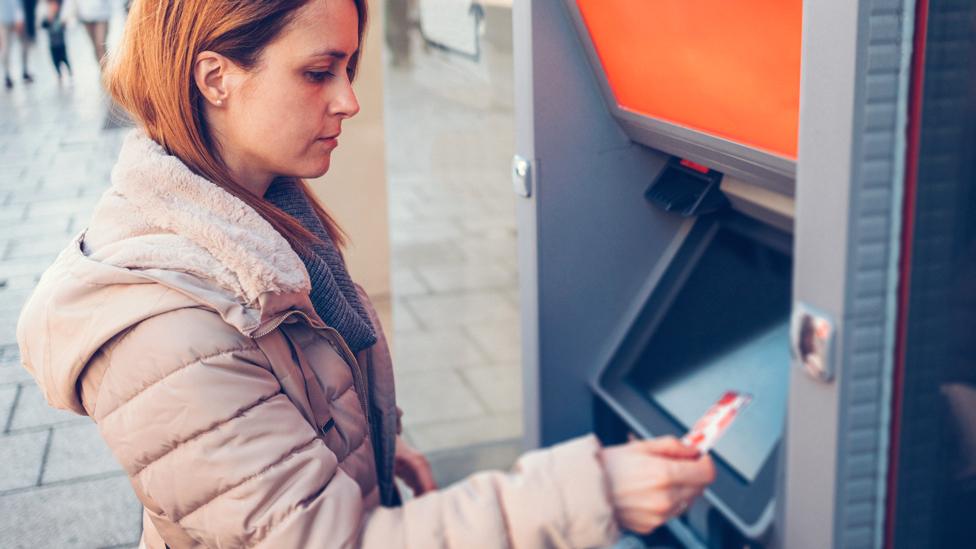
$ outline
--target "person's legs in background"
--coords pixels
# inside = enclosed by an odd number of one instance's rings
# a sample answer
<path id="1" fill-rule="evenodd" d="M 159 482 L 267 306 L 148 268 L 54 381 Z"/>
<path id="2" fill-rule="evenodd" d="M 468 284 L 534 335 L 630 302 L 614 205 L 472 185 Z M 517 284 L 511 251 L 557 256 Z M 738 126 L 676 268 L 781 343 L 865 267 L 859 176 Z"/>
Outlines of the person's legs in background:
<path id="1" fill-rule="evenodd" d="M 32 42 L 28 37 L 26 31 L 26 25 L 14 29 L 14 33 L 18 36 L 20 46 L 22 75 L 24 81 L 27 83 L 33 82 L 33 78 L 29 71 L 29 55 Z"/>
<path id="2" fill-rule="evenodd" d="M 59 83 L 63 81 L 61 67 L 62 63 L 66 69 L 68 77 L 72 76 L 72 72 L 69 61 L 67 56 L 66 45 L 62 43 L 59 45 L 52 45 L 50 48 L 52 59 L 59 78 Z"/>
<path id="3" fill-rule="evenodd" d="M 10 77 L 10 72 L 9 68 L 10 62 L 10 44 L 13 28 L 13 24 L 0 24 L 0 61 L 2 64 L 4 75 L 5 86 L 8 90 L 13 87 L 13 83 Z"/>
<path id="4" fill-rule="evenodd" d="M 22 74 L 25 82 L 31 83 L 33 79 L 28 68 L 30 49 L 36 41 L 37 25 L 36 17 L 37 5 L 37 0 L 21 0 L 24 13 L 24 23 L 20 35 L 20 42 L 22 49 L 21 55 L 22 65 Z"/>
<path id="5" fill-rule="evenodd" d="M 96 57 L 101 68 L 103 65 L 105 56 L 107 49 L 106 45 L 108 29 L 108 21 L 84 21 L 84 26 L 94 47 Z"/>
<path id="6" fill-rule="evenodd" d="M 22 0 L 22 4 L 24 13 L 25 32 L 28 40 L 32 45 L 36 41 L 37 27 L 36 15 L 37 7 L 37 0 Z"/>

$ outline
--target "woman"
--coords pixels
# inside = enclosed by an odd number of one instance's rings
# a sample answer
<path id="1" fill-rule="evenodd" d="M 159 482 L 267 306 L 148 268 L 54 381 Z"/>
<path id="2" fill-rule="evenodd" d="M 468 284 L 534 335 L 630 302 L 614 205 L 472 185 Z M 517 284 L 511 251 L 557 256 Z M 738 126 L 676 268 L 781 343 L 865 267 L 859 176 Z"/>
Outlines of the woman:
<path id="1" fill-rule="evenodd" d="M 107 75 L 107 89 L 142 125 L 125 141 L 108 190 L 87 228 L 44 275 L 17 325 L 22 356 L 51 404 L 93 417 L 144 506 L 144 547 L 174 547 L 592 547 L 611 543 L 619 526 L 646 532 L 683 510 L 713 477 L 712 462 L 670 438 L 603 448 L 590 436 L 522 457 L 513 474 L 481 473 L 444 490 L 435 490 L 426 461 L 400 443 L 389 351 L 368 298 L 348 277 L 340 254 L 341 230 L 309 194 L 302 180 L 326 173 L 344 121 L 360 110 L 351 86 L 366 19 L 365 0 L 289 0 L 241 2 L 140 0 L 133 5 L 122 46 Z M 423 496 L 399 505 L 393 471 Z"/>
<path id="2" fill-rule="evenodd" d="M 28 63 L 30 43 L 26 31 L 25 22 L 25 16 L 19 0 L 0 0 L 0 60 L 3 66 L 4 76 L 4 85 L 6 89 L 11 89 L 13 85 L 10 69 L 10 57 L 13 39 L 16 35 L 20 44 L 22 77 L 25 83 L 33 83 L 33 77 L 29 74 Z"/>
<path id="3" fill-rule="evenodd" d="M 82 23 L 92 43 L 95 55 L 100 67 L 105 63 L 107 48 L 108 27 L 112 12 L 112 5 L 111 0 L 69 0 L 66 11 L 77 17 Z"/>

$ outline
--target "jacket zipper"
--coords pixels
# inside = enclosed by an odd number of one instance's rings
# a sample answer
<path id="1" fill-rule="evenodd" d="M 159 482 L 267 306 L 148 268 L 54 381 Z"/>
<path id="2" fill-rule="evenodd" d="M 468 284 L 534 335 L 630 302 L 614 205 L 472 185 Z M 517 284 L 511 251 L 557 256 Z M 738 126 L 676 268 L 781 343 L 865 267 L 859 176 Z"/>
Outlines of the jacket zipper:
<path id="1" fill-rule="evenodd" d="M 251 337 L 256 339 L 264 336 L 279 328 L 287 319 L 293 316 L 302 316 L 312 328 L 322 331 L 329 335 L 334 335 L 338 343 L 331 337 L 324 337 L 329 343 L 349 365 L 352 374 L 354 387 L 367 423 L 367 436 L 370 436 L 371 425 L 365 377 L 354 354 L 336 330 L 324 324 L 320 326 L 304 313 L 296 310 L 291 310 L 277 317 L 255 332 Z"/>
<path id="2" fill-rule="evenodd" d="M 334 337 L 326 338 L 336 351 L 340 353 L 349 365 L 353 375 L 354 386 L 357 392 L 367 423 L 367 436 L 370 436 L 370 415 L 369 411 L 367 382 L 364 373 L 361 369 L 357 359 L 345 341 L 337 331 L 333 328 L 327 326 L 321 330 Z"/>

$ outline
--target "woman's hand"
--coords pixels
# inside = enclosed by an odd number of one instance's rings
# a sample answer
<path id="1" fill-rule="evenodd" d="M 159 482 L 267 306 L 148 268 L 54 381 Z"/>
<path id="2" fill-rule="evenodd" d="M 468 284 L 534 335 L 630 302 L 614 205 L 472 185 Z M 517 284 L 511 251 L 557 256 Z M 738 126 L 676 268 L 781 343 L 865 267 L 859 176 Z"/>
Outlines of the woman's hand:
<path id="1" fill-rule="evenodd" d="M 699 456 L 698 451 L 686 446 L 672 436 L 649 440 L 635 441 L 601 450 L 600 455 L 609 483 L 611 500 L 618 522 L 623 528 L 639 533 L 646 534 L 670 519 L 684 512 L 688 506 L 715 478 L 714 464 L 709 456 Z"/>
<path id="2" fill-rule="evenodd" d="M 401 436 L 397 436 L 394 463 L 394 474 L 404 482 L 418 497 L 429 491 L 436 490 L 437 488 L 429 463 L 424 455 L 407 444 Z"/>

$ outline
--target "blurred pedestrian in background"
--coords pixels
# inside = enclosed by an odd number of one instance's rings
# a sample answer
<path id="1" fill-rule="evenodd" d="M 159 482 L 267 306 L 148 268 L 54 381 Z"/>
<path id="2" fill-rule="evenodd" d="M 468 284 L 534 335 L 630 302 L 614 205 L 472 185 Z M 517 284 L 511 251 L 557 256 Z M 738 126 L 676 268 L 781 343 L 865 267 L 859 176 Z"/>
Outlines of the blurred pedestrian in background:
<path id="1" fill-rule="evenodd" d="M 26 37 L 30 44 L 36 43 L 36 15 L 38 2 L 35 0 L 21 0 L 24 14 L 24 29 Z"/>
<path id="2" fill-rule="evenodd" d="M 49 44 L 52 60 L 58 75 L 59 84 L 63 82 L 63 76 L 61 67 L 62 63 L 66 69 L 68 77 L 72 76 L 72 70 L 67 56 L 65 36 L 65 27 L 64 22 L 61 16 L 62 6 L 60 0 L 49 0 L 46 4 L 46 14 L 42 22 L 42 27 L 47 31 L 49 38 Z"/>
<path id="3" fill-rule="evenodd" d="M 412 28 L 410 19 L 411 5 L 411 0 L 385 0 L 385 10 L 386 22 L 384 26 L 385 38 L 391 54 L 391 62 L 396 67 L 409 67 L 411 50 L 410 32 Z"/>
<path id="4" fill-rule="evenodd" d="M 112 11 L 111 0 L 67 0 L 65 10 L 82 22 L 93 45 L 95 54 L 100 66 L 103 67 L 107 46 L 108 26 Z"/>
<path id="5" fill-rule="evenodd" d="M 0 0 L 0 60 L 2 60 L 6 88 L 10 90 L 13 86 L 10 70 L 10 58 L 13 40 L 15 36 L 19 39 L 21 50 L 21 64 L 23 80 L 28 83 L 34 81 L 28 70 L 28 61 L 29 45 L 24 28 L 24 14 L 21 0 Z"/>

